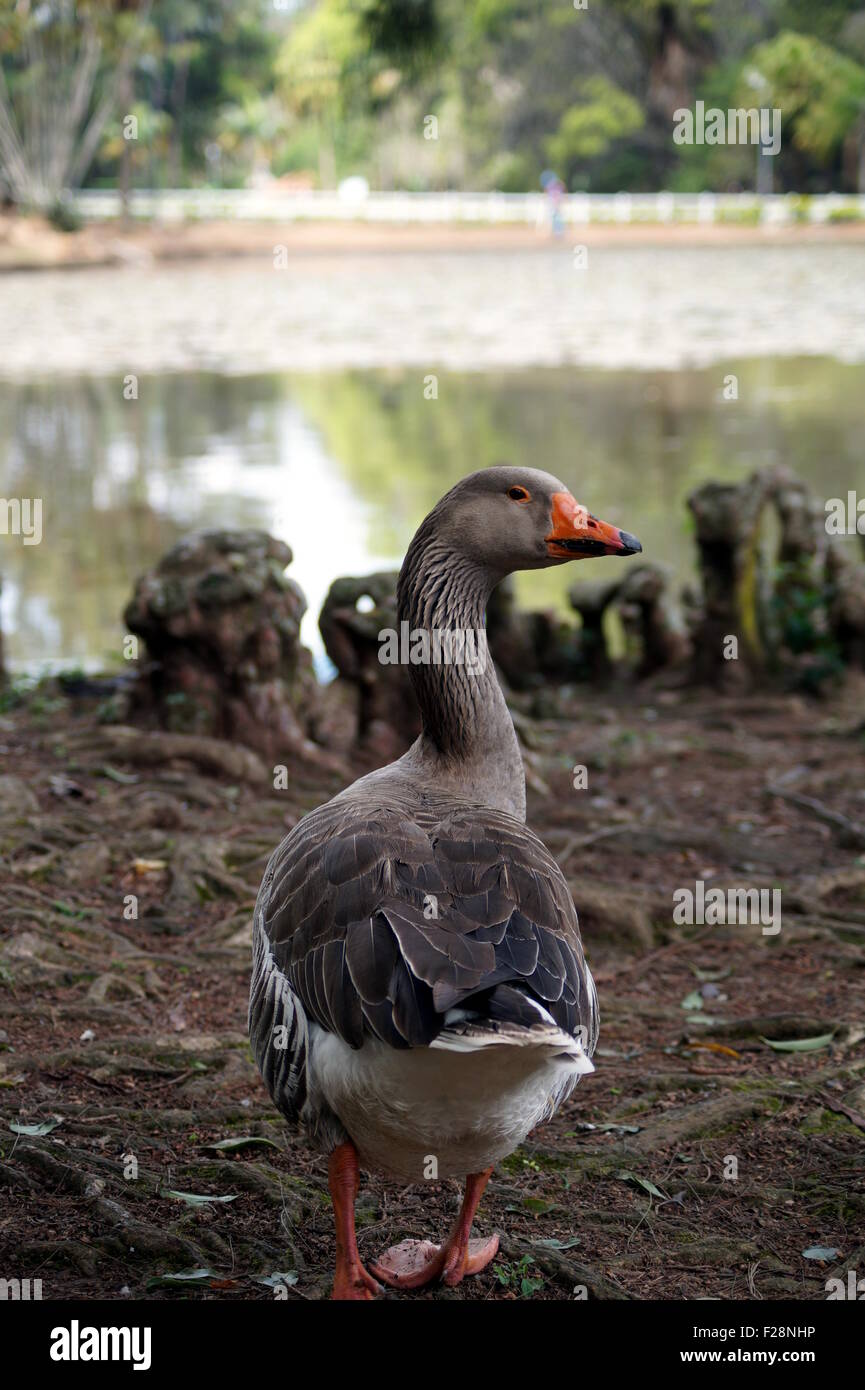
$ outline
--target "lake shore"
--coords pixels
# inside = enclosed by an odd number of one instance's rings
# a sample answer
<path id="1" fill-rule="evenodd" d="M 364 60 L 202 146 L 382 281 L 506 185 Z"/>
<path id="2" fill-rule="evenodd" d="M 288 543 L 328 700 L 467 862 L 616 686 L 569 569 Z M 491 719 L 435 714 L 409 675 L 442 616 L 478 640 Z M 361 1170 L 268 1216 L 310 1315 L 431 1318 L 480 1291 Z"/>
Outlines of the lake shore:
<path id="1" fill-rule="evenodd" d="M 285 247 L 288 257 L 416 253 L 443 251 L 543 251 L 557 245 L 599 247 L 667 247 L 865 244 L 865 222 L 757 226 L 728 223 L 697 224 L 679 223 L 590 224 L 570 227 L 558 241 L 546 229 L 525 225 L 460 224 L 412 225 L 355 222 L 192 221 L 172 224 L 153 221 L 125 225 L 119 221 L 88 223 L 75 232 L 61 232 L 40 217 L 23 217 L 0 212 L 0 273 L 133 265 L 239 257 L 270 257 L 277 246 Z"/>

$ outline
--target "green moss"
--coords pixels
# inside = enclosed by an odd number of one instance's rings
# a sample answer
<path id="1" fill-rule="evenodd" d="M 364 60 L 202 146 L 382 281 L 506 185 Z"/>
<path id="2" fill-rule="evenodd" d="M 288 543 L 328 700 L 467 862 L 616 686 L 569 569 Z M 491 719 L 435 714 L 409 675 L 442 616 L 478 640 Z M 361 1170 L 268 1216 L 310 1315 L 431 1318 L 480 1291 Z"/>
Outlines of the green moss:
<path id="1" fill-rule="evenodd" d="M 506 1172 L 512 1175 L 520 1175 L 524 1173 L 526 1168 L 526 1155 L 519 1149 L 506 1158 L 502 1160 L 499 1166 Z"/>
<path id="2" fill-rule="evenodd" d="M 848 1134 L 862 1140 L 861 1131 L 845 1117 L 827 1109 L 822 1108 L 808 1114 L 799 1126 L 799 1132 L 804 1135 L 829 1133 L 838 1134 Z"/>
<path id="3" fill-rule="evenodd" d="M 615 1117 L 616 1122 L 620 1122 L 630 1117 L 644 1113 L 652 1109 L 652 1101 L 645 1099 L 637 1099 L 627 1106 L 618 1111 Z"/>

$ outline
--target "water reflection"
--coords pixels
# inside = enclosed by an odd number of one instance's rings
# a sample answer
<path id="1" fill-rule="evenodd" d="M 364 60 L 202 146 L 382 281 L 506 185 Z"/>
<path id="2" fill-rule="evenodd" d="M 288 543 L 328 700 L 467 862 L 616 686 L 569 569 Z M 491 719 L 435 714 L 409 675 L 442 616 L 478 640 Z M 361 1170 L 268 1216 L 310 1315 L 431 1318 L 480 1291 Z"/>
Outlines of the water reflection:
<path id="1" fill-rule="evenodd" d="M 333 577 L 397 564 L 420 517 L 452 482 L 474 468 L 505 460 L 544 467 L 561 477 L 592 510 L 640 535 L 647 558 L 664 560 L 683 578 L 692 571 L 693 551 L 684 499 L 692 487 L 709 478 L 734 480 L 767 463 L 786 462 L 824 498 L 862 485 L 861 425 L 865 367 L 830 360 L 771 358 L 700 370 L 652 373 L 551 370 L 466 375 L 438 373 L 438 399 L 424 399 L 423 380 L 415 371 L 245 377 L 204 374 L 140 377 L 138 401 L 124 401 L 119 378 L 0 384 L 0 494 L 43 498 L 43 544 L 26 547 L 14 536 L 0 536 L 1 616 L 10 666 L 32 670 L 52 665 L 117 663 L 122 633 L 120 616 L 135 577 L 187 529 L 205 526 L 260 526 L 286 539 L 296 553 L 292 571 L 310 601 L 303 638 L 320 652 L 315 619 Z M 521 598 L 528 604 L 561 603 L 573 570 L 521 576 Z M 724 377 L 738 379 L 738 400 L 723 399 Z M 585 578 L 613 561 L 587 561 L 579 572 Z"/>

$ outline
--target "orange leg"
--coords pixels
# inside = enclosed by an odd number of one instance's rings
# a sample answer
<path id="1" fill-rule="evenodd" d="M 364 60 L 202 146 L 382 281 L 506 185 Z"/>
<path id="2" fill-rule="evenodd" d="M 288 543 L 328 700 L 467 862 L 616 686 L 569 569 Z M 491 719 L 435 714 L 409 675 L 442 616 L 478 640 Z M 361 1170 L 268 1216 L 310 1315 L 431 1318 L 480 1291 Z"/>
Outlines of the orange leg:
<path id="1" fill-rule="evenodd" d="M 498 1235 L 487 1239 L 470 1240 L 471 1226 L 482 1195 L 492 1172 L 490 1168 L 481 1173 L 469 1175 L 460 1212 L 447 1240 L 441 1247 L 429 1242 L 409 1239 L 391 1248 L 370 1267 L 379 1279 L 393 1287 L 407 1289 L 423 1286 L 438 1278 L 448 1285 L 458 1285 L 464 1276 L 477 1273 L 487 1266 L 497 1253 L 499 1242 Z"/>
<path id="2" fill-rule="evenodd" d="M 336 1267 L 332 1299 L 337 1300 L 368 1300 L 381 1291 L 380 1285 L 369 1275 L 362 1265 L 357 1247 L 354 1217 L 354 1209 L 359 1183 L 357 1151 L 351 1142 L 346 1142 L 334 1148 L 329 1159 L 329 1188 L 333 1204 L 336 1232 Z"/>

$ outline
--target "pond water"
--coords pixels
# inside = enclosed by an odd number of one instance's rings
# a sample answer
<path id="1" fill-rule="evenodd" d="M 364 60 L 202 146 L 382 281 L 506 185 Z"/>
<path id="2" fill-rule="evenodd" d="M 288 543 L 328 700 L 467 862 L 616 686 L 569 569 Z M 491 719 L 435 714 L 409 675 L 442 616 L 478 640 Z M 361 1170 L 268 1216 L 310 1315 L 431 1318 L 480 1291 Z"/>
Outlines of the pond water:
<path id="1" fill-rule="evenodd" d="M 681 580 L 693 574 L 694 548 L 685 501 L 689 491 L 707 479 L 738 480 L 764 464 L 787 463 L 825 499 L 862 486 L 864 364 L 831 358 L 770 355 L 688 369 L 606 370 L 573 367 L 437 372 L 438 399 L 426 399 L 418 370 L 346 370 L 250 375 L 182 371 L 139 376 L 137 400 L 124 401 L 121 377 L 54 372 L 36 379 L 0 378 L 0 496 L 43 499 L 42 544 L 25 546 L 20 537 L 0 534 L 0 620 L 11 668 L 32 671 L 76 665 L 91 669 L 119 663 L 123 629 L 121 615 L 135 580 L 183 531 L 204 526 L 264 527 L 292 545 L 291 571 L 310 601 L 303 637 L 322 659 L 315 619 L 333 578 L 397 565 L 418 521 L 449 485 L 470 470 L 502 460 L 543 467 L 562 478 L 593 512 L 639 535 L 647 559 L 666 562 Z M 566 586 L 576 578 L 599 577 L 618 561 L 608 559 L 520 577 L 520 601 L 537 606 L 564 605 Z M 724 380 L 737 377 L 738 400 L 724 399 Z"/>

